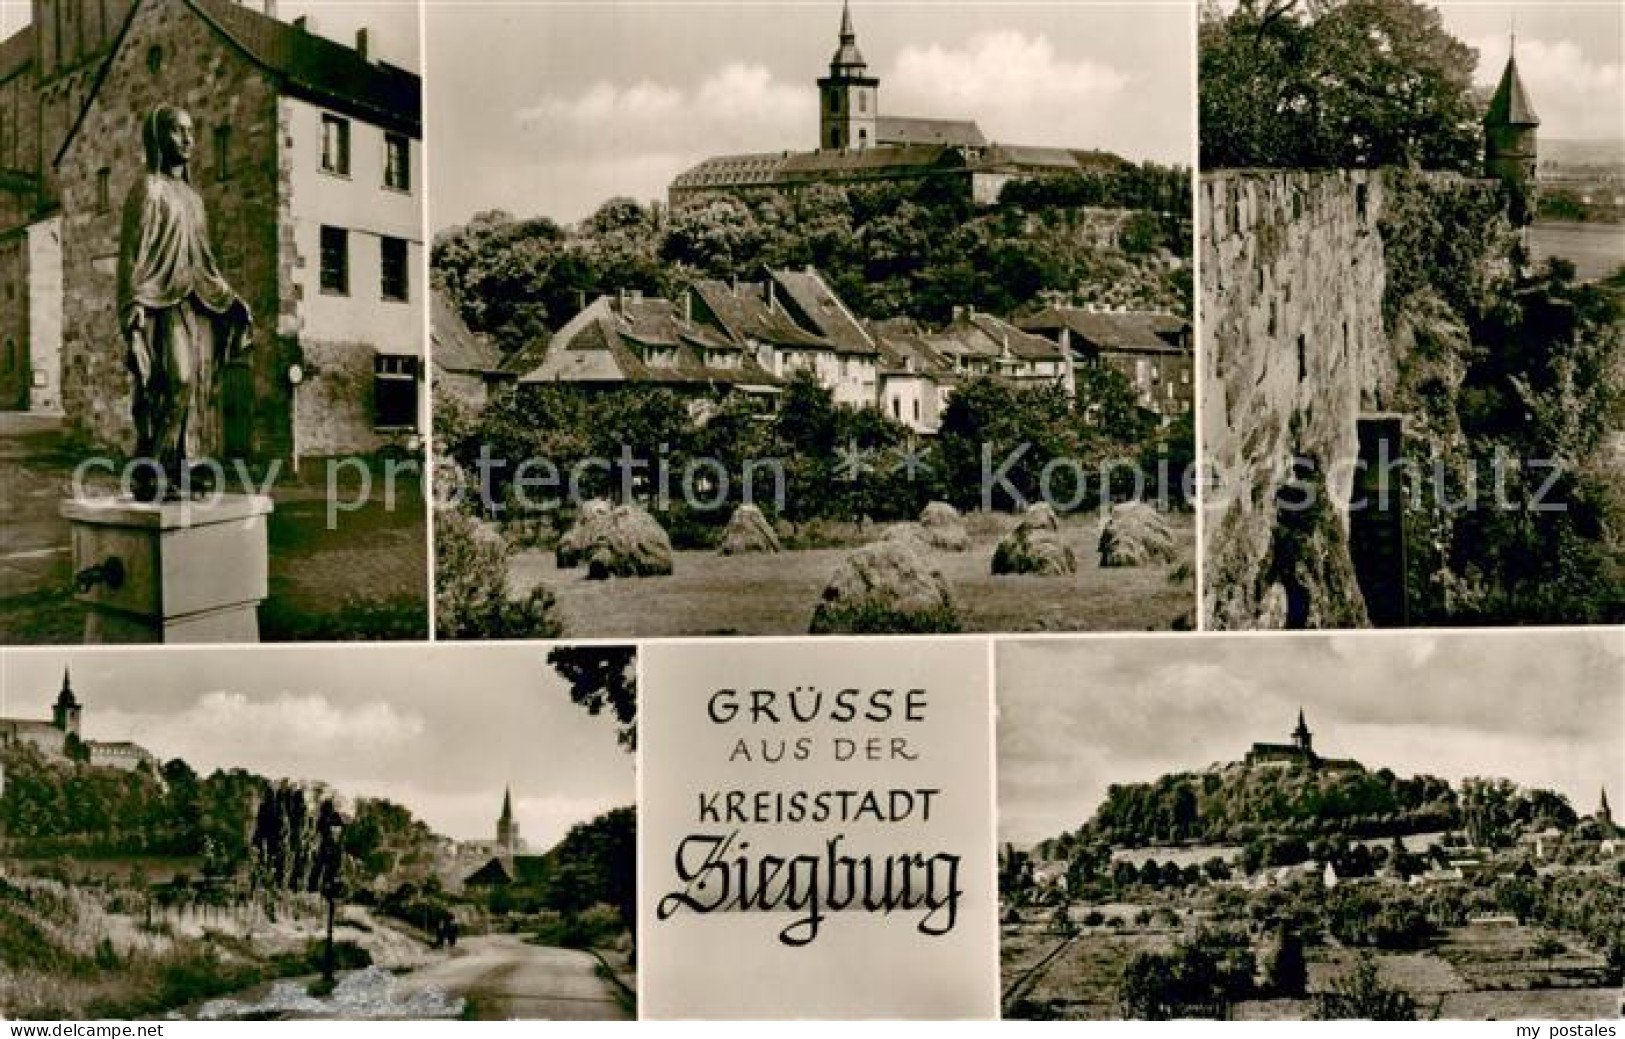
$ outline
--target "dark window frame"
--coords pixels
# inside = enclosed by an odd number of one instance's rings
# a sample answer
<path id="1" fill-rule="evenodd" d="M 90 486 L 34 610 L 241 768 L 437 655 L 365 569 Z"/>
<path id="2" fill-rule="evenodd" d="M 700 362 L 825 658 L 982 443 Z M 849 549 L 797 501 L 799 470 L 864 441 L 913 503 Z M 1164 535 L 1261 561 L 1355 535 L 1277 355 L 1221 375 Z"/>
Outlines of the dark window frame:
<path id="1" fill-rule="evenodd" d="M 231 151 L 232 129 L 231 124 L 221 124 L 214 127 L 212 134 L 215 179 L 220 182 L 230 181 L 231 177 Z"/>
<path id="2" fill-rule="evenodd" d="M 419 427 L 421 367 L 417 357 L 378 353 L 374 357 L 374 428 L 378 430 L 416 431 Z"/>
<path id="3" fill-rule="evenodd" d="M 345 178 L 351 177 L 353 147 L 350 119 L 324 112 L 321 117 L 322 121 L 321 149 L 319 166 L 322 173 Z"/>
<path id="4" fill-rule="evenodd" d="M 325 295 L 348 296 L 350 292 L 350 261 L 349 252 L 350 236 L 347 229 L 322 224 L 320 231 L 320 289 Z"/>
<path id="5" fill-rule="evenodd" d="M 379 236 L 380 262 L 380 298 L 387 302 L 411 302 L 410 245 L 406 240 L 387 236 Z M 392 257 L 390 250 L 398 250 L 398 257 Z"/>
<path id="6" fill-rule="evenodd" d="M 411 138 L 406 135 L 386 132 L 384 136 L 384 160 L 383 185 L 385 189 L 409 194 L 412 189 L 411 158 Z"/>

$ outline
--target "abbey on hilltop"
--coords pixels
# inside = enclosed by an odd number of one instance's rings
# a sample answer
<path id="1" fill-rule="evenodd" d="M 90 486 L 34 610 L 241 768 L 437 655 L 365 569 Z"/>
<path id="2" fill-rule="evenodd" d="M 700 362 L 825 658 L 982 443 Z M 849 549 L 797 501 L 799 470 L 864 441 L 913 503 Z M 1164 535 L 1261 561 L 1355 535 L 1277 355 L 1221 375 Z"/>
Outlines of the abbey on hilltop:
<path id="1" fill-rule="evenodd" d="M 143 747 L 128 741 L 91 741 L 83 739 L 81 725 L 83 707 L 74 692 L 68 670 L 64 669 L 62 684 L 53 707 L 51 720 L 10 718 L 0 718 L 0 749 L 27 744 L 53 761 L 81 761 L 96 767 L 115 768 L 132 771 L 145 767 L 156 773 L 159 764 L 155 756 Z"/>
<path id="2" fill-rule="evenodd" d="M 1312 734 L 1307 725 L 1303 711 L 1300 707 L 1296 728 L 1291 733 L 1290 742 L 1285 744 L 1261 742 L 1255 743 L 1246 755 L 1245 762 L 1248 766 L 1279 765 L 1294 765 L 1311 768 L 1345 770 L 1361 770 L 1362 766 L 1350 759 L 1335 759 L 1323 758 L 1314 750 Z"/>
<path id="3" fill-rule="evenodd" d="M 992 204 L 1011 179 L 1120 168 L 1127 162 L 1107 152 L 989 142 L 974 120 L 888 115 L 882 110 L 879 77 L 872 75 L 858 45 L 849 5 L 843 3 L 838 45 L 825 76 L 819 78 L 819 133 L 817 150 L 728 155 L 709 158 L 677 176 L 668 189 L 669 207 L 676 210 L 722 195 L 759 195 L 789 192 L 809 185 L 921 180 L 947 178 L 966 184 L 977 204 Z"/>

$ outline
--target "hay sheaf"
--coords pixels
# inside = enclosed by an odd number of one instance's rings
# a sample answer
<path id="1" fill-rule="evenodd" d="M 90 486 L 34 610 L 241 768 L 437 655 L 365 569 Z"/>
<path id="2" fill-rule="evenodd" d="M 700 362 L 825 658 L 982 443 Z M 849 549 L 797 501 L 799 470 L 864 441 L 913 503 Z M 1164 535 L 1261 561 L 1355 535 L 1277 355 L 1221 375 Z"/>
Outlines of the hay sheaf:
<path id="1" fill-rule="evenodd" d="M 895 537 L 887 537 L 854 550 L 843 560 L 824 590 L 809 627 L 812 634 L 838 633 L 859 634 L 894 633 L 959 632 L 960 615 L 948 582 L 913 535 L 905 533 Z"/>
<path id="2" fill-rule="evenodd" d="M 1040 503 L 1029 508 L 1016 528 L 998 543 L 992 562 L 992 574 L 999 575 L 1065 576 L 1076 572 L 1076 557 L 1063 538 L 1058 517 L 1048 503 Z"/>
<path id="3" fill-rule="evenodd" d="M 1131 502 L 1114 506 L 1102 521 L 1097 546 L 1101 567 L 1130 567 L 1174 562 L 1178 555 L 1178 548 L 1171 527 L 1152 505 L 1141 502 Z"/>
<path id="4" fill-rule="evenodd" d="M 670 575 L 673 568 L 673 551 L 668 535 L 651 514 L 639 506 L 590 502 L 583 506 L 575 524 L 561 540 L 555 554 L 560 568 L 586 566 L 588 579 L 603 580 L 612 577 L 641 577 Z"/>
<path id="5" fill-rule="evenodd" d="M 782 545 L 777 534 L 760 509 L 753 504 L 742 504 L 734 511 L 723 533 L 718 550 L 721 555 L 775 554 L 782 551 Z"/>
<path id="6" fill-rule="evenodd" d="M 933 547 L 942 551 L 957 552 L 967 551 L 970 545 L 970 539 L 963 517 L 956 509 L 944 502 L 931 502 L 922 511 L 918 523 L 927 542 Z"/>

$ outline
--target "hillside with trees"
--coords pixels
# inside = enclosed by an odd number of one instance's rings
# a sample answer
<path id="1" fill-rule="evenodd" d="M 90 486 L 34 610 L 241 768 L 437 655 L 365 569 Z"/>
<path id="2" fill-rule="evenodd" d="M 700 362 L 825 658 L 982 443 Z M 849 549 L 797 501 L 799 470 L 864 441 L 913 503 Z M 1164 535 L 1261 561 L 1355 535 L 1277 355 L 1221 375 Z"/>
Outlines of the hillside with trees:
<path id="1" fill-rule="evenodd" d="M 1009 316 L 1038 308 L 1047 294 L 1069 295 L 1077 301 L 1191 313 L 1190 178 L 1186 169 L 1124 163 L 1115 169 L 1009 184 L 996 206 L 976 207 L 964 191 L 938 182 L 850 186 L 816 185 L 786 197 L 720 198 L 676 212 L 614 197 L 576 227 L 493 210 L 436 235 L 431 258 L 434 279 L 474 332 L 488 334 L 505 355 L 543 340 L 592 299 L 624 289 L 670 297 L 692 278 L 759 278 L 763 269 L 817 266 L 848 306 L 869 320 L 903 317 L 940 325 L 961 305 Z"/>
<path id="2" fill-rule="evenodd" d="M 1249 764 L 1237 762 L 1200 771 L 1171 773 L 1147 783 L 1113 784 L 1092 817 L 1078 830 L 1038 846 L 1040 857 L 1070 858 L 1075 851 L 1091 844 L 1132 848 L 1186 844 L 1246 845 L 1270 839 L 1291 838 L 1308 844 L 1320 839 L 1359 839 L 1461 830 L 1479 847 L 1508 845 L 1518 832 L 1554 826 L 1566 830 L 1579 820 L 1564 796 L 1545 789 L 1523 788 L 1505 779 L 1468 778 L 1457 787 L 1437 776 L 1400 777 L 1386 767 L 1373 771 L 1360 767 L 1314 767 L 1300 763 Z"/>

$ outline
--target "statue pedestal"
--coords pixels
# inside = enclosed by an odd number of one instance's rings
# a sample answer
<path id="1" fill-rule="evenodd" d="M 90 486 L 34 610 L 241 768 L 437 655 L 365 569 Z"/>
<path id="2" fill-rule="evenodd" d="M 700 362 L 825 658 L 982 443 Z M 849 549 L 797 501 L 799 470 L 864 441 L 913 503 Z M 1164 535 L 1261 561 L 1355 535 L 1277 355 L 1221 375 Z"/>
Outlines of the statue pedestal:
<path id="1" fill-rule="evenodd" d="M 137 502 L 129 498 L 63 500 L 60 513 L 71 522 L 77 600 L 89 606 L 83 635 L 85 643 L 209 643 L 258 642 L 257 607 L 268 592 L 267 516 L 274 510 L 269 496 L 225 494 L 194 501 Z"/>

